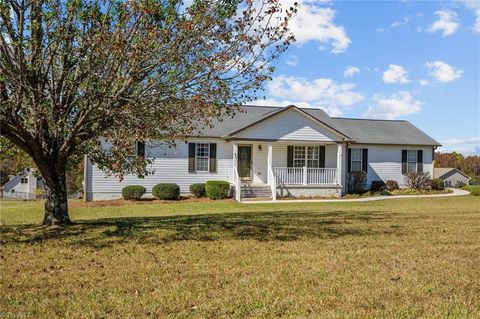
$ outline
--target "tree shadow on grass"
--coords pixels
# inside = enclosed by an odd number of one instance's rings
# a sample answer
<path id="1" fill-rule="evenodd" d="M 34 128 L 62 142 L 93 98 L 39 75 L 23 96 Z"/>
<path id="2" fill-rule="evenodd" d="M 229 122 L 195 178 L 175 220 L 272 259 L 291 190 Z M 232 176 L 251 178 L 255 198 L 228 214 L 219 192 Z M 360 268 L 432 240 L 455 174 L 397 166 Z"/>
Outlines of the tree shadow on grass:
<path id="1" fill-rule="evenodd" d="M 97 247 L 107 247 L 117 244 L 131 241 L 149 244 L 162 244 L 185 240 L 210 241 L 230 239 L 268 241 L 284 241 L 299 240 L 309 238 L 333 238 L 345 236 L 363 236 L 381 234 L 400 233 L 401 229 L 390 226 L 384 222 L 393 218 L 389 213 L 372 211 L 366 212 L 344 212 L 340 211 L 326 212 L 303 211 L 297 212 L 273 211 L 275 212 L 248 212 L 212 214 L 147 217 L 126 217 L 79 221 L 68 227 L 48 228 L 36 226 L 21 226 L 14 228 L 2 227 L 2 243 L 32 243 L 47 242 L 51 240 L 67 240 L 68 244 Z"/>

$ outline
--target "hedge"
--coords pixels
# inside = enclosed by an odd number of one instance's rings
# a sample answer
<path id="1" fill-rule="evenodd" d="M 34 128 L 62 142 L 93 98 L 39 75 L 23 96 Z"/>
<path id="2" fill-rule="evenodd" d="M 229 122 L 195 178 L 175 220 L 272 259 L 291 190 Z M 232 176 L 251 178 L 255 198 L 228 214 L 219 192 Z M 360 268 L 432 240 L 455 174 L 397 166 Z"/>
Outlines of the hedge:
<path id="1" fill-rule="evenodd" d="M 204 183 L 193 183 L 195 184 L 191 184 L 189 188 L 191 193 L 196 197 L 199 198 L 205 197 L 206 196 L 206 192 L 205 188 L 206 184 Z"/>
<path id="2" fill-rule="evenodd" d="M 398 182 L 394 180 L 388 180 L 384 183 L 386 184 L 386 188 L 389 192 L 390 191 L 398 190 L 399 188 Z"/>
<path id="3" fill-rule="evenodd" d="M 162 183 L 155 185 L 152 189 L 152 195 L 160 199 L 165 200 L 175 200 L 179 198 L 180 194 L 180 188 L 177 184 L 171 183 Z"/>
<path id="4" fill-rule="evenodd" d="M 444 188 L 444 181 L 438 178 L 435 178 L 431 180 L 431 188 L 434 190 L 443 190 Z"/>
<path id="5" fill-rule="evenodd" d="M 230 188 L 230 183 L 225 181 L 207 181 L 205 188 L 207 197 L 211 199 L 223 199 L 228 197 Z"/>
<path id="6" fill-rule="evenodd" d="M 126 200 L 139 200 L 145 194 L 146 190 L 146 188 L 142 186 L 136 185 L 130 185 L 132 186 L 127 186 L 122 189 L 122 197 Z"/>

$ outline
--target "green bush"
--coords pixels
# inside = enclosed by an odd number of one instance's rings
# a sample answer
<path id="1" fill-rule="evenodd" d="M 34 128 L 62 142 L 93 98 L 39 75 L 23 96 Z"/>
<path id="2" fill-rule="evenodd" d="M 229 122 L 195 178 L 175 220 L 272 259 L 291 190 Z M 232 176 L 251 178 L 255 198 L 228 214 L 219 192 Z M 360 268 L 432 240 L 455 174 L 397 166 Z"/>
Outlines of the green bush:
<path id="1" fill-rule="evenodd" d="M 130 185 L 132 186 L 127 186 L 122 189 L 122 197 L 126 200 L 139 200 L 145 194 L 146 190 L 146 188 L 142 186 L 136 185 Z"/>
<path id="2" fill-rule="evenodd" d="M 180 194 L 180 188 L 177 184 L 171 183 L 162 183 L 155 185 L 152 189 L 152 195 L 160 199 L 165 200 L 175 200 L 179 198 Z"/>
<path id="3" fill-rule="evenodd" d="M 466 186 L 466 184 L 460 181 L 459 181 L 455 184 L 455 188 L 464 188 L 462 187 Z"/>
<path id="4" fill-rule="evenodd" d="M 225 181 L 207 181 L 205 188 L 207 197 L 211 199 L 223 199 L 228 197 L 230 188 L 230 183 Z"/>
<path id="5" fill-rule="evenodd" d="M 205 183 L 194 183 L 196 184 L 191 184 L 189 188 L 191 193 L 197 198 L 201 198 L 206 196 Z"/>
<path id="6" fill-rule="evenodd" d="M 444 185 L 444 181 L 438 178 L 435 178 L 431 180 L 431 188 L 434 190 L 443 190 L 445 188 Z"/>
<path id="7" fill-rule="evenodd" d="M 480 196 L 480 185 L 472 185 L 468 186 L 464 186 L 463 188 L 471 193 L 471 195 L 476 196 Z"/>

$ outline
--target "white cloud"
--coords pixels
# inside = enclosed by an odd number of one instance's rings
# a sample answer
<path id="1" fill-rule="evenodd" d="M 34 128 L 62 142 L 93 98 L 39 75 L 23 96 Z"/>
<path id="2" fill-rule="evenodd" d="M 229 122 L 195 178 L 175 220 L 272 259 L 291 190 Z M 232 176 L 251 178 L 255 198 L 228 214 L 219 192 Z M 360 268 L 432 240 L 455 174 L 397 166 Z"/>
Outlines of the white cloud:
<path id="1" fill-rule="evenodd" d="M 445 37 L 454 34 L 457 30 L 459 26 L 458 18 L 457 13 L 451 10 L 440 10 L 435 12 L 435 16 L 437 16 L 437 20 L 427 29 L 427 32 L 433 33 L 437 31 L 442 31 L 442 37 Z"/>
<path id="2" fill-rule="evenodd" d="M 294 0 L 285 0 L 281 2 L 286 8 L 292 6 L 295 1 L 299 3 L 298 11 L 294 17 L 290 22 L 289 26 L 296 39 L 296 44 L 300 45 L 310 41 L 316 41 L 331 45 L 331 52 L 336 54 L 344 52 L 347 49 L 351 42 L 344 27 L 334 24 L 334 19 L 336 11 L 328 7 L 320 7 L 316 1 L 308 0 L 292 1 Z"/>
<path id="3" fill-rule="evenodd" d="M 352 66 L 348 66 L 345 70 L 344 72 L 344 76 L 347 77 L 351 77 L 358 73 L 360 73 L 360 69 L 356 67 Z"/>
<path id="4" fill-rule="evenodd" d="M 404 84 L 409 82 L 407 75 L 407 71 L 405 70 L 403 66 L 392 64 L 390 64 L 388 69 L 383 73 L 383 81 L 386 83 L 399 83 Z"/>
<path id="5" fill-rule="evenodd" d="M 412 21 L 412 17 L 409 15 L 407 15 L 401 20 L 394 21 L 389 27 L 385 27 L 385 28 L 382 27 L 377 29 L 376 31 L 379 32 L 385 32 L 391 29 L 396 28 L 409 23 Z"/>
<path id="6" fill-rule="evenodd" d="M 430 75 L 440 82 L 450 82 L 460 78 L 462 76 L 463 70 L 459 70 L 448 64 L 444 62 L 440 61 L 435 61 L 431 62 L 427 62 L 424 67 L 429 71 Z"/>
<path id="7" fill-rule="evenodd" d="M 422 79 L 420 79 L 419 82 L 420 85 L 423 86 L 428 86 L 430 84 L 428 80 Z"/>
<path id="8" fill-rule="evenodd" d="M 298 65 L 298 57 L 296 56 L 290 56 L 286 61 L 287 64 L 291 66 L 295 66 Z"/>
<path id="9" fill-rule="evenodd" d="M 440 142 L 444 145 L 464 144 L 480 144 L 480 137 L 474 137 L 470 138 L 463 138 L 461 139 L 455 138 L 443 140 Z"/>
<path id="10" fill-rule="evenodd" d="M 401 116 L 404 116 L 420 112 L 423 103 L 415 99 L 411 93 L 407 91 L 401 91 L 388 97 L 381 95 L 374 95 L 373 99 L 374 102 L 363 115 L 365 117 L 387 119 L 395 119 Z"/>
<path id="11" fill-rule="evenodd" d="M 281 75 L 283 76 L 276 77 L 267 84 L 267 89 L 270 96 L 278 98 L 293 100 L 301 100 L 309 102 L 315 102 L 315 104 L 345 107 L 346 106 L 350 106 L 364 99 L 363 95 L 361 93 L 354 91 L 356 85 L 349 83 L 336 83 L 334 80 L 326 78 L 318 78 L 311 81 L 301 77 L 288 77 Z"/>
<path id="12" fill-rule="evenodd" d="M 284 107 L 290 105 L 294 105 L 301 108 L 312 108 L 321 109 L 325 111 L 329 116 L 334 117 L 338 117 L 343 115 L 343 111 L 340 108 L 336 107 L 321 105 L 314 103 L 310 103 L 302 101 L 295 101 L 276 99 L 272 99 L 270 98 L 268 99 L 257 100 L 249 104 L 255 105 L 266 106 L 275 106 Z"/>
<path id="13" fill-rule="evenodd" d="M 475 32 L 479 32 L 480 34 L 480 9 L 477 9 L 475 13 L 476 14 L 476 18 L 475 23 L 473 27 L 473 29 Z"/>
<path id="14" fill-rule="evenodd" d="M 338 83 L 331 79 L 325 78 L 318 78 L 311 81 L 301 77 L 289 77 L 282 75 L 272 79 L 267 85 L 266 90 L 267 99 L 254 102 L 254 104 L 261 105 L 267 105 L 284 106 L 292 104 L 302 107 L 311 108 L 319 108 L 325 110 L 330 116 L 339 116 L 343 114 L 343 110 L 365 99 L 361 92 L 355 91 L 355 85 L 350 83 Z"/>

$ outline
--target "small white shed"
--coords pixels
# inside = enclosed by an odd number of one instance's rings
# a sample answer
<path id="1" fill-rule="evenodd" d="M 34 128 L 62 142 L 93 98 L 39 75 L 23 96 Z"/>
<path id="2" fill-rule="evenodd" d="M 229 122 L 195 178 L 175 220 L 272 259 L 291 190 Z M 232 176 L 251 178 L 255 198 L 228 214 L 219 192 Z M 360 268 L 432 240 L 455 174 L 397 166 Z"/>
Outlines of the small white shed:
<path id="1" fill-rule="evenodd" d="M 456 168 L 434 168 L 434 178 L 438 178 L 443 180 L 445 185 L 445 187 L 455 187 L 457 184 L 462 183 L 466 185 L 470 184 L 469 183 L 470 177 Z"/>

